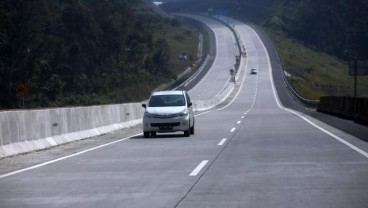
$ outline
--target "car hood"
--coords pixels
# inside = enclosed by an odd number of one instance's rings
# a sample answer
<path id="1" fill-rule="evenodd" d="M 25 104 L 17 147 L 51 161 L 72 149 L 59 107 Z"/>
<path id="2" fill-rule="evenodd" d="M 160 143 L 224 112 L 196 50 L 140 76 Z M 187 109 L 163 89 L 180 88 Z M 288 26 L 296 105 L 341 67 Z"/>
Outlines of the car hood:
<path id="1" fill-rule="evenodd" d="M 146 111 L 151 114 L 164 115 L 176 114 L 181 112 L 185 110 L 186 108 L 186 106 L 175 106 L 171 107 L 147 107 Z"/>

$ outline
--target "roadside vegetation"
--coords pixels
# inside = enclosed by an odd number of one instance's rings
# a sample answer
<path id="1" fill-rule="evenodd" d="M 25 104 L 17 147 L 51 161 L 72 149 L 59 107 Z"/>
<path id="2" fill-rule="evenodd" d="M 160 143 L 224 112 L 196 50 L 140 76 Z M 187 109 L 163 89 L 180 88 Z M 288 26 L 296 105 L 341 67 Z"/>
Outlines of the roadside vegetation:
<path id="1" fill-rule="evenodd" d="M 297 92 L 306 98 L 311 99 L 318 99 L 322 96 L 330 95 L 333 96 L 354 96 L 354 78 L 348 75 L 348 67 L 347 63 L 336 57 L 309 48 L 294 39 L 290 39 L 284 35 L 277 34 L 273 31 L 269 30 L 267 32 L 276 47 L 280 57 L 283 67 L 286 72 L 289 82 Z M 357 82 L 357 92 L 358 96 L 368 96 L 368 77 L 358 77 Z"/>
<path id="2" fill-rule="evenodd" d="M 173 80 L 197 59 L 199 33 L 205 31 L 196 26 L 189 25 L 160 12 L 146 0 L 115 0 L 111 1 L 89 0 L 62 1 L 54 0 L 49 1 L 45 0 L 26 1 L 17 0 L 5 0 L 0 2 L 0 109 L 15 109 L 23 107 L 23 102 L 25 108 L 36 108 L 121 103 L 145 100 L 153 90 L 162 84 Z M 23 98 L 16 95 L 16 88 L 22 82 L 29 88 L 29 93 Z M 178 60 L 179 53 L 186 53 L 188 58 L 184 60 Z"/>
<path id="3" fill-rule="evenodd" d="M 272 39 L 279 54 L 285 71 L 289 74 L 288 80 L 295 90 L 303 96 L 310 99 L 318 99 L 322 96 L 354 96 L 354 77 L 348 76 L 348 63 L 351 58 L 368 59 L 368 25 L 366 21 L 368 20 L 365 12 L 368 8 L 368 4 L 364 1 L 356 1 L 354 5 L 350 4 L 344 0 L 340 0 L 335 2 L 311 1 L 302 1 L 298 3 L 294 1 L 285 1 L 263 24 L 268 34 Z M 368 76 L 359 76 L 357 79 L 357 96 L 368 96 Z"/>

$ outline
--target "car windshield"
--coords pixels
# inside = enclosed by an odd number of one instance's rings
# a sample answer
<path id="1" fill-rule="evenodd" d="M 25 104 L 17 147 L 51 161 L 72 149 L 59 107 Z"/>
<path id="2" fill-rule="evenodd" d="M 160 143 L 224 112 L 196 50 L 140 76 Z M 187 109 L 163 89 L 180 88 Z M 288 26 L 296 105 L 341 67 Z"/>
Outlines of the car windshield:
<path id="1" fill-rule="evenodd" d="M 154 95 L 156 96 L 152 96 L 149 102 L 149 107 L 162 107 L 179 106 L 184 106 L 185 104 L 185 102 L 184 95 Z"/>

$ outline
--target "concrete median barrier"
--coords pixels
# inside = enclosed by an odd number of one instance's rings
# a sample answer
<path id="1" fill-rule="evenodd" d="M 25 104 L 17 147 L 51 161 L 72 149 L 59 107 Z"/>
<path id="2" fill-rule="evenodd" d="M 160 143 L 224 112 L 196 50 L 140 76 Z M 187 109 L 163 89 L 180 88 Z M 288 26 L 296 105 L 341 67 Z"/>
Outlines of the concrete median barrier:
<path id="1" fill-rule="evenodd" d="M 4 157 L 21 153 L 48 148 L 56 145 L 103 134 L 119 129 L 139 124 L 141 121 L 144 111 L 140 103 L 128 103 L 130 104 L 110 105 L 68 108 L 62 108 L 38 110 L 8 111 L 0 112 L 0 140 L 1 144 L 0 149 L 0 157 Z"/>
<path id="2" fill-rule="evenodd" d="M 223 91 L 218 94 L 213 98 L 208 100 L 195 100 L 193 101 L 194 111 L 204 111 L 209 110 L 213 108 L 221 103 L 227 98 L 234 88 L 234 84 L 230 83 L 225 87 L 225 88 Z"/>

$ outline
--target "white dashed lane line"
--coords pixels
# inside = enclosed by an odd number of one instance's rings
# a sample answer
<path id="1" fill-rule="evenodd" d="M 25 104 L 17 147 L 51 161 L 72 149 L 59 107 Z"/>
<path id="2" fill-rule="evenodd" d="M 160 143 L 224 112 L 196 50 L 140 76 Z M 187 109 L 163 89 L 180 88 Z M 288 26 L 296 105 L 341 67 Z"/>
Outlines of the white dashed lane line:
<path id="1" fill-rule="evenodd" d="M 197 175 L 203 168 L 208 162 L 208 160 L 204 160 L 188 175 L 191 176 L 197 176 Z"/>
<path id="2" fill-rule="evenodd" d="M 232 128 L 230 131 L 230 132 L 234 132 L 236 129 L 237 128 Z"/>
<path id="3" fill-rule="evenodd" d="M 221 146 L 226 142 L 227 138 L 223 138 L 218 144 L 218 146 Z"/>
<path id="4" fill-rule="evenodd" d="M 237 124 L 240 124 L 241 122 L 242 121 L 238 121 Z"/>

